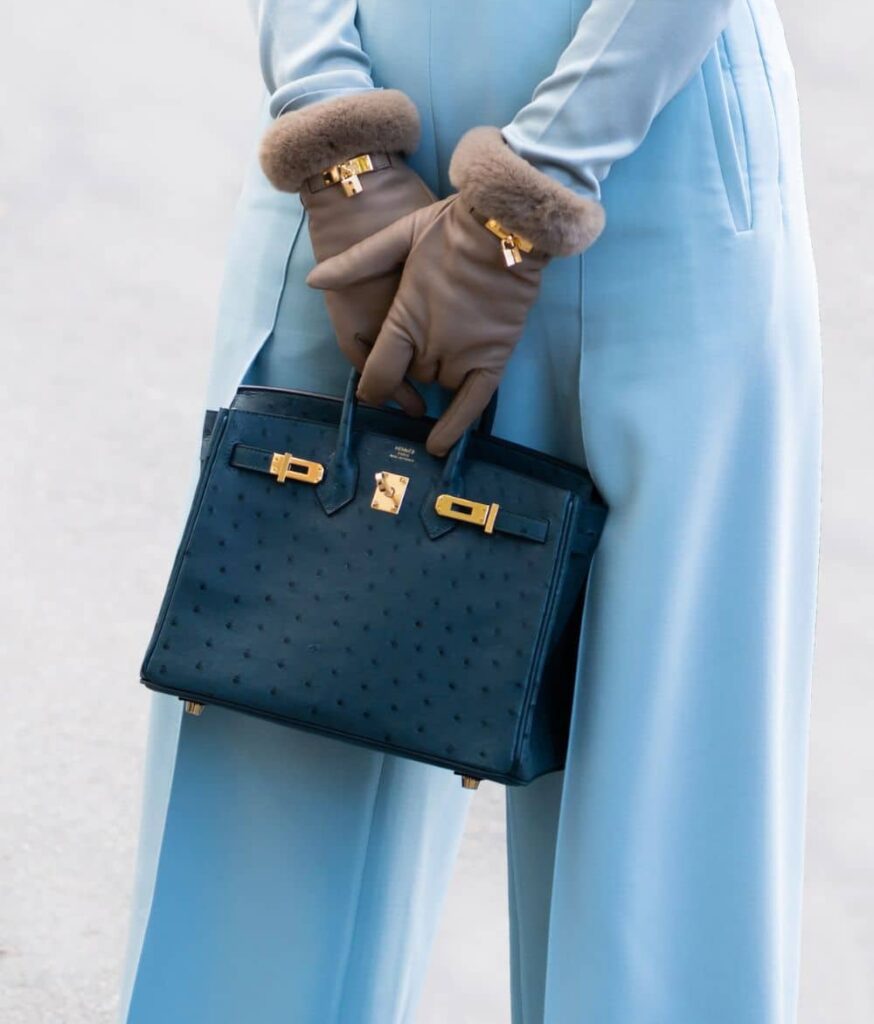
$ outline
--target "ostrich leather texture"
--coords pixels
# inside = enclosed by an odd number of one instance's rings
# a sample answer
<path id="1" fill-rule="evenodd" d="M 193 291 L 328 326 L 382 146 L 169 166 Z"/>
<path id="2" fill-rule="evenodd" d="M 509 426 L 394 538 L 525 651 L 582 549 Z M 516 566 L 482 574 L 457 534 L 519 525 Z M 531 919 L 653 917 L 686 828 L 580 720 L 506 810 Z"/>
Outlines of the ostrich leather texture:
<path id="1" fill-rule="evenodd" d="M 142 671 L 145 685 L 189 700 L 233 708 L 295 727 L 508 784 L 523 784 L 564 764 L 585 578 L 607 512 L 586 470 L 490 436 L 469 432 L 446 461 L 429 455 L 424 444 L 434 420 L 409 418 L 401 412 L 356 405 L 352 380 L 345 400 L 271 388 L 241 387 L 230 407 L 207 415 L 201 475 Z M 433 501 L 441 492 L 499 506 L 493 530 L 436 515 Z M 274 451 L 317 462 L 326 467 L 320 484 L 279 480 L 269 471 Z M 372 508 L 376 473 L 405 475 L 409 482 L 397 515 Z"/>

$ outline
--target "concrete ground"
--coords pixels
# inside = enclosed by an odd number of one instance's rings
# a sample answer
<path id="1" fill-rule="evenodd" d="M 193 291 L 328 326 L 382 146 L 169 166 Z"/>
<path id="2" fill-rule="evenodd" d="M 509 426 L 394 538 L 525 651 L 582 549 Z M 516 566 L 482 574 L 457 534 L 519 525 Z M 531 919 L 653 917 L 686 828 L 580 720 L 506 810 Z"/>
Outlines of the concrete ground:
<path id="1" fill-rule="evenodd" d="M 243 164 L 251 149 L 258 92 L 255 46 L 243 3 L 156 0 L 140 5 L 97 0 L 84 4 L 10 4 L 0 34 L 0 433 L 2 437 L 0 563 L 0 1017 L 5 1024 L 105 1024 L 112 1019 L 133 863 L 148 698 L 134 681 L 176 539 L 189 470 L 190 445 L 197 434 L 224 252 Z M 822 289 L 827 421 L 821 604 L 813 714 L 801 1024 L 866 1024 L 874 1018 L 874 770 L 871 669 L 874 658 L 874 542 L 870 528 L 874 288 L 872 186 L 874 143 L 869 129 L 874 67 L 867 50 L 874 18 L 865 4 L 792 0 L 783 11 L 798 70 L 803 112 L 809 196 Z M 500 789 L 486 785 L 476 797 L 419 1017 L 419 1024 L 502 1024 L 508 1020 L 503 821 Z"/>

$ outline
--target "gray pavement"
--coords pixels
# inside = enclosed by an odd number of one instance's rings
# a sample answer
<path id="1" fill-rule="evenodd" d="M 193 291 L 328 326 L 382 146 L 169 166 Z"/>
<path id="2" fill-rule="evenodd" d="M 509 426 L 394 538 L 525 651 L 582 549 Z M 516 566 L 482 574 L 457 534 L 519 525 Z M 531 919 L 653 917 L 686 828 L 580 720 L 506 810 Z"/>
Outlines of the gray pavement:
<path id="1" fill-rule="evenodd" d="M 0 1019 L 6 1024 L 104 1024 L 112 1020 L 133 864 L 148 699 L 134 681 L 175 543 L 190 468 L 190 447 L 177 442 L 197 435 L 225 246 L 244 161 L 251 150 L 259 91 L 254 41 L 242 0 L 227 4 L 158 0 L 140 5 L 95 0 L 82 4 L 9 4 L 0 34 L 0 405 L 0 572 Z M 800 81 L 811 214 L 820 273 L 826 364 L 826 470 L 818 649 L 813 708 L 801 1024 L 865 1024 L 874 1019 L 874 752 L 872 741 L 874 570 L 871 463 L 874 290 L 872 187 L 874 148 L 869 126 L 874 70 L 868 52 L 874 18 L 865 5 L 794 0 L 783 10 Z M 505 1024 L 508 1020 L 503 817 L 500 789 L 486 785 L 476 797 L 428 980 L 418 1024 Z"/>

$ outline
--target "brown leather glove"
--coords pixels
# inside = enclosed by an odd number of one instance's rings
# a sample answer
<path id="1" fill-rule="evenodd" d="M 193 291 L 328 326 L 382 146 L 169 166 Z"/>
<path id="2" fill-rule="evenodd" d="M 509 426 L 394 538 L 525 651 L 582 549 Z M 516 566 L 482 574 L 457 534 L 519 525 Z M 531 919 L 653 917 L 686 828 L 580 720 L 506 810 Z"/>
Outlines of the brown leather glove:
<path id="1" fill-rule="evenodd" d="M 402 154 L 415 150 L 419 136 L 419 118 L 414 104 L 398 90 L 372 90 L 318 103 L 280 117 L 265 133 L 260 152 L 262 167 L 270 182 L 283 191 L 298 192 L 306 210 L 315 259 L 322 261 L 385 227 L 401 216 L 431 204 L 435 198 L 419 176 L 406 165 Z M 324 296 L 341 351 L 361 371 L 398 287 L 401 269 L 392 266 L 383 274 Z M 422 415 L 424 402 L 412 386 L 401 379 L 390 393 L 409 414 Z"/>
<path id="2" fill-rule="evenodd" d="M 316 267 L 307 278 L 309 284 L 323 289 L 345 289 L 405 264 L 399 289 L 363 370 L 358 393 L 364 400 L 381 403 L 393 394 L 406 373 L 420 382 L 436 381 L 457 393 L 429 436 L 427 446 L 431 453 L 442 456 L 485 408 L 524 329 L 527 314 L 538 294 L 541 272 L 552 256 L 573 254 L 586 248 L 600 234 L 604 219 L 600 205 L 558 184 L 510 151 L 497 129 L 481 128 L 469 132 L 458 145 L 450 167 L 450 178 L 461 192 L 409 215 Z"/>

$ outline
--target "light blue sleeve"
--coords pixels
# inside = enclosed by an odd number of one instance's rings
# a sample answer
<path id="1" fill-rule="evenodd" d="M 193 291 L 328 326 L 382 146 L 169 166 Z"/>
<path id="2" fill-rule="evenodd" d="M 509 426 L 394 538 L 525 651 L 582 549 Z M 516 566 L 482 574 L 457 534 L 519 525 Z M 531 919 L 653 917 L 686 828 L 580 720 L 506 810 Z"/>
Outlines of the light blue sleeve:
<path id="1" fill-rule="evenodd" d="M 502 131 L 509 147 L 543 171 L 579 192 L 599 199 L 601 184 L 614 162 L 632 153 L 644 139 L 654 118 L 691 78 L 725 26 L 733 0 L 593 0 L 552 74 L 537 86 L 532 99 Z"/>
<path id="2" fill-rule="evenodd" d="M 318 101 L 345 94 L 374 88 L 370 62 L 362 47 L 355 21 L 358 0 L 249 0 L 258 30 L 259 54 L 263 78 L 271 96 L 270 111 L 273 117 Z"/>

